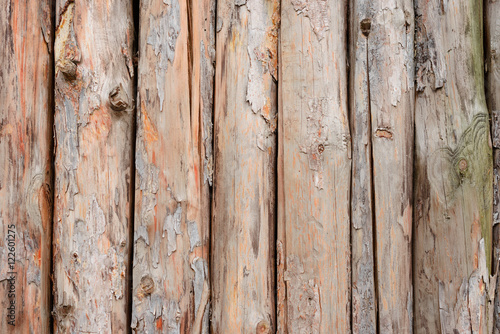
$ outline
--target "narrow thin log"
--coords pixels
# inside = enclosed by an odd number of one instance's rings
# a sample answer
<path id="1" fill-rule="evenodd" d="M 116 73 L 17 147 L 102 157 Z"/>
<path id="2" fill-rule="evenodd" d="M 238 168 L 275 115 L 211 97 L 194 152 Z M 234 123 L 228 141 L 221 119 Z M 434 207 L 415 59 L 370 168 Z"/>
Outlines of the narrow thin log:
<path id="1" fill-rule="evenodd" d="M 168 1 L 159 0 L 141 3 L 140 20 L 137 119 L 135 223 L 133 284 L 132 330 L 138 333 L 208 333 L 209 307 L 205 308 L 209 277 L 208 273 L 210 205 L 210 185 L 212 181 L 212 120 L 214 36 L 215 1 L 209 0 L 198 2 L 172 0 Z"/>
<path id="2" fill-rule="evenodd" d="M 350 333 L 350 222 L 349 217 L 351 176 L 350 145 L 351 141 L 348 121 L 347 76 L 347 1 L 340 0 L 328 1 L 283 1 L 280 42 L 280 63 L 279 166 L 278 185 L 279 189 L 278 248 L 278 333 Z"/>
<path id="3" fill-rule="evenodd" d="M 412 186 L 414 90 L 413 39 L 414 33 L 413 0 L 403 0 L 390 2 L 357 0 L 352 4 L 351 23 L 352 74 L 351 79 L 351 122 L 353 140 L 352 221 L 352 271 L 353 333 L 376 333 L 378 312 L 379 333 L 412 333 L 413 299 L 411 249 L 412 219 Z"/>
<path id="4" fill-rule="evenodd" d="M 0 34 L 2 41 L 0 51 L 0 171 L 0 308 L 0 333 L 7 333 L 49 333 L 50 307 L 51 236 L 52 230 L 52 127 L 53 123 L 52 100 L 52 6 L 50 1 L 28 2 L 7 0 L 0 3 Z"/>
<path id="5" fill-rule="evenodd" d="M 56 143 L 55 176 L 54 245 L 54 324 L 56 333 L 79 332 L 106 333 L 126 332 L 127 328 L 127 269 L 131 242 L 128 238 L 131 221 L 130 213 L 131 189 L 130 179 L 132 122 L 134 113 L 132 48 L 134 32 L 131 1 L 66 1 L 58 0 L 56 18 L 57 23 L 55 46 L 55 121 Z"/>
<path id="6" fill-rule="evenodd" d="M 493 324 L 493 333 L 500 334 L 500 293 L 498 277 L 498 266 L 500 259 L 500 157 L 500 1 L 494 0 L 486 0 L 484 9 L 485 17 L 485 49 L 486 95 L 488 107 L 492 123 L 492 139 L 494 158 L 493 182 L 494 186 L 493 191 L 493 252 L 492 256 L 493 266 L 493 274 L 496 274 L 494 305 L 494 314 L 491 320 Z"/>
<path id="7" fill-rule="evenodd" d="M 484 93 L 482 27 L 482 1 L 467 1 L 415 0 L 416 29 L 416 80 L 417 84 L 415 150 L 414 274 L 415 296 L 415 333 L 487 333 L 488 298 L 492 232 L 492 155 L 488 116 Z"/>
<path id="8" fill-rule="evenodd" d="M 217 20 L 215 98 L 214 151 L 215 163 L 212 244 L 212 298 L 213 302 L 212 333 L 271 333 L 275 324 L 274 278 L 275 204 L 275 185 L 277 93 L 277 42 L 279 22 L 279 1 L 249 0 L 219 0 L 217 11 Z"/>

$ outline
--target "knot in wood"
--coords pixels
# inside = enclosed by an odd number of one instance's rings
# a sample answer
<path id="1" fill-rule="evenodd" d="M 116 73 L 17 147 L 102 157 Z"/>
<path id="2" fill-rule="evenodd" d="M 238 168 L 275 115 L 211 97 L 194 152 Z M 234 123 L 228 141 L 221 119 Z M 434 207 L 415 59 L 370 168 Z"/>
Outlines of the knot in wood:
<path id="1" fill-rule="evenodd" d="M 360 23 L 360 27 L 361 31 L 364 36 L 368 37 L 369 34 L 371 29 L 371 19 L 367 18 L 364 18 Z"/>
<path id="2" fill-rule="evenodd" d="M 66 59 L 62 59 L 62 60 L 58 62 L 58 66 L 61 72 L 63 73 L 64 77 L 68 80 L 74 80 L 76 77 L 77 70 L 77 66 L 72 60 Z"/>
<path id="3" fill-rule="evenodd" d="M 119 85 L 114 88 L 113 88 L 109 94 L 109 101 L 112 109 L 116 111 L 122 111 L 128 108 L 128 97 L 126 93 L 123 88 L 122 84 Z"/>
<path id="4" fill-rule="evenodd" d="M 467 159 L 461 159 L 458 164 L 459 170 L 462 172 L 466 171 L 468 166 L 468 164 L 466 160 Z"/>
<path id="5" fill-rule="evenodd" d="M 154 290 L 154 280 L 148 275 L 149 276 L 144 276 L 141 280 L 140 286 L 144 293 L 144 295 L 150 295 Z"/>
<path id="6" fill-rule="evenodd" d="M 271 332 L 270 325 L 268 321 L 266 320 L 262 320 L 257 324 L 256 329 L 256 334 L 270 334 Z"/>

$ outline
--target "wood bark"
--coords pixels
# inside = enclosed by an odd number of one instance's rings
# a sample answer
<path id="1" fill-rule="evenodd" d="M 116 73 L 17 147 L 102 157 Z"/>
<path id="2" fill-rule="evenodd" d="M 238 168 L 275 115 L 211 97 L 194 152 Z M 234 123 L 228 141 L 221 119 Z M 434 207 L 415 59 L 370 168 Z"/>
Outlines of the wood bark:
<path id="1" fill-rule="evenodd" d="M 279 1 L 249 0 L 220 0 L 217 5 L 217 17 L 215 99 L 214 148 L 215 165 L 212 231 L 212 267 L 213 297 L 212 333 L 221 333 L 229 330 L 233 333 L 272 333 L 275 327 L 274 274 L 275 210 L 275 180 L 277 105 L 277 44 L 279 21 Z"/>
<path id="2" fill-rule="evenodd" d="M 415 298 L 415 333 L 487 333 L 487 327 L 489 278 L 491 259 L 492 197 L 492 156 L 488 116 L 485 102 L 483 72 L 482 15 L 482 1 L 465 1 L 416 0 L 416 80 L 417 86 L 416 109 L 415 157 L 414 272 Z"/>
<path id="3" fill-rule="evenodd" d="M 495 0 L 488 0 L 484 2 L 485 6 L 484 10 L 485 24 L 485 71 L 486 75 L 485 79 L 486 87 L 485 87 L 487 102 L 491 121 L 494 168 L 493 171 L 493 227 L 493 271 L 495 282 L 494 313 L 492 321 L 494 324 L 493 333 L 500 334 L 500 293 L 498 277 L 498 270 L 500 258 L 500 219 L 500 111 L 500 25 L 500 2 Z"/>
<path id="4" fill-rule="evenodd" d="M 215 2 L 211 0 L 197 2 L 172 0 L 167 2 L 159 0 L 141 3 L 139 49 L 140 53 L 137 109 L 136 184 L 132 326 L 135 333 L 208 333 L 209 310 L 208 303 L 210 215 L 210 186 L 212 182 L 212 133 L 213 67 L 215 32 Z"/>
<path id="5" fill-rule="evenodd" d="M 131 242 L 129 235 L 130 223 L 132 130 L 134 110 L 133 95 L 134 74 L 132 62 L 133 31 L 132 3 L 128 1 L 96 1 L 76 2 L 59 0 L 57 4 L 56 18 L 57 22 L 55 46 L 55 131 L 56 147 L 55 170 L 54 247 L 54 332 L 91 332 L 98 333 L 124 332 L 128 329 L 127 318 L 128 291 L 126 278 Z"/>
<path id="6" fill-rule="evenodd" d="M 4 333 L 15 332 L 25 333 L 29 332 L 49 333 L 52 212 L 52 130 L 53 118 L 51 110 L 52 102 L 52 7 L 49 1 L 31 3 L 19 1 L 2 1 L 0 8 L 0 34 L 2 41 L 0 52 L 0 96 L 2 103 L 0 110 L 0 252 L 1 259 L 0 282 L 1 307 L 0 332 Z"/>
<path id="7" fill-rule="evenodd" d="M 360 1 L 354 2 L 351 8 L 351 97 L 351 119 L 353 154 L 353 171 L 351 205 L 352 218 L 352 317 L 354 333 L 412 333 L 413 300 L 411 249 L 412 221 L 412 183 L 414 88 L 413 41 L 414 31 L 413 2 L 409 0 L 393 1 Z"/>
<path id="8" fill-rule="evenodd" d="M 347 88 L 347 1 L 340 0 L 324 1 L 297 1 L 283 1 L 280 42 L 280 92 L 278 180 L 279 193 L 278 220 L 278 329 L 278 333 L 350 333 L 350 229 L 349 210 L 351 170 Z"/>

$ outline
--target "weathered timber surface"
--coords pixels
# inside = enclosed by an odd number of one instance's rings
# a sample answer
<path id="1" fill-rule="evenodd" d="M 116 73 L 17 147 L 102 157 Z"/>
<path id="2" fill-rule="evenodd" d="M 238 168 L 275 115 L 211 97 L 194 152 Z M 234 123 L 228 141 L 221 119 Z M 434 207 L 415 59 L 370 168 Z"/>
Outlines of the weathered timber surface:
<path id="1" fill-rule="evenodd" d="M 278 333 L 348 333 L 350 329 L 350 233 L 349 207 L 351 175 L 350 146 L 351 142 L 348 117 L 347 76 L 347 1 L 305 1 L 296 0 L 282 2 L 282 11 L 280 41 L 280 87 L 278 185 L 279 190 L 277 255 L 278 259 Z"/>
<path id="2" fill-rule="evenodd" d="M 212 333 L 219 333 L 270 333 L 275 331 L 274 269 L 275 217 L 275 181 L 277 102 L 277 42 L 280 13 L 278 1 L 250 0 L 242 1 L 220 0 L 217 5 L 216 70 L 215 81 L 214 156 L 215 160 L 212 229 Z"/>
<path id="3" fill-rule="evenodd" d="M 488 117 L 484 94 L 482 28 L 482 1 L 465 1 L 415 0 L 416 30 L 416 78 L 417 90 L 416 105 L 415 160 L 414 237 L 415 333 L 487 333 L 489 298 L 489 278 L 491 259 L 492 197 L 492 156 Z"/>
<path id="4" fill-rule="evenodd" d="M 51 111 L 52 95 L 52 7 L 49 1 L 30 2 L 16 1 L 2 1 L 0 5 L 0 37 L 2 41 L 0 49 L 0 165 L 0 280 L 1 309 L 0 333 L 49 333 L 50 303 L 51 233 L 52 229 L 52 133 L 53 115 Z M 11 301 L 13 306 L 10 312 Z"/>
<path id="5" fill-rule="evenodd" d="M 208 333 L 209 310 L 207 297 L 209 284 L 208 262 L 210 215 L 210 186 L 212 182 L 212 110 L 214 70 L 213 66 L 215 33 L 215 2 L 211 0 L 196 2 L 172 0 L 168 1 L 141 2 L 140 11 L 139 61 L 138 74 L 136 173 L 132 329 L 138 333 Z"/>
<path id="6" fill-rule="evenodd" d="M 500 219 L 500 2 L 495 0 L 488 0 L 484 2 L 485 6 L 484 10 L 485 16 L 485 39 L 484 41 L 486 54 L 485 55 L 486 85 L 485 90 L 491 121 L 494 169 L 493 170 L 493 251 L 492 255 L 493 267 L 492 274 L 496 280 L 495 282 L 494 315 L 491 320 L 494 324 L 493 333 L 500 334 L 500 293 L 498 277 L 498 266 L 500 258 Z"/>
<path id="7" fill-rule="evenodd" d="M 108 333 L 124 332 L 128 329 L 126 309 L 128 301 L 126 276 L 131 242 L 128 237 L 130 225 L 132 128 L 134 114 L 132 49 L 134 32 L 131 1 L 57 1 L 56 7 L 55 72 L 55 142 L 56 147 L 55 170 L 54 248 L 54 329 L 56 333 L 79 332 Z"/>
<path id="8" fill-rule="evenodd" d="M 413 299 L 411 249 L 412 219 L 412 183 L 414 88 L 413 42 L 414 30 L 413 2 L 408 0 L 390 1 L 374 1 L 356 0 L 351 7 L 351 105 L 351 120 L 353 155 L 353 171 L 351 204 L 352 220 L 352 324 L 354 333 L 376 333 L 378 313 L 379 333 L 412 333 Z"/>

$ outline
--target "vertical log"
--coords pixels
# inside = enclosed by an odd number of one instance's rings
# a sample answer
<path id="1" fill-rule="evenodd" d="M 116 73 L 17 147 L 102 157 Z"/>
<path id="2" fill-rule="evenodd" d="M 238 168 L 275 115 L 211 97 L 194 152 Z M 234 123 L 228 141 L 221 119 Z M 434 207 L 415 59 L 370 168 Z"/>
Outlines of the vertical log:
<path id="1" fill-rule="evenodd" d="M 488 107 L 492 123 L 492 138 L 494 162 L 493 177 L 493 239 L 493 272 L 496 276 L 494 314 L 491 320 L 494 324 L 493 333 L 500 334 L 500 293 L 498 277 L 498 266 L 500 259 L 500 157 L 500 1 L 494 0 L 486 0 L 484 12 L 485 14 L 485 47 L 486 85 L 485 89 Z"/>
<path id="2" fill-rule="evenodd" d="M 54 236 L 54 302 L 55 332 L 91 332 L 98 333 L 125 332 L 127 328 L 126 311 L 128 300 L 126 291 L 127 279 L 126 275 L 131 244 L 129 239 L 131 187 L 130 181 L 132 124 L 134 111 L 132 50 L 133 34 L 132 2 L 127 0 L 111 1 L 67 1 L 59 0 L 57 4 L 56 18 L 57 22 L 55 48 L 55 128 L 56 134 Z"/>
<path id="3" fill-rule="evenodd" d="M 351 164 L 350 158 L 351 144 L 348 119 L 347 78 L 347 1 L 340 0 L 326 1 L 307 1 L 295 0 L 283 2 L 280 45 L 280 104 L 279 127 L 280 144 L 278 181 L 279 191 L 278 246 L 278 315 L 279 333 L 348 333 L 350 329 L 350 229 L 349 212 Z"/>
<path id="4" fill-rule="evenodd" d="M 415 328 L 417 333 L 487 333 L 487 326 L 489 278 L 491 258 L 492 196 L 492 157 L 488 115 L 485 102 L 483 72 L 482 19 L 482 1 L 466 1 L 416 0 L 416 80 L 417 84 L 415 150 L 415 231 L 414 246 Z"/>
<path id="5" fill-rule="evenodd" d="M 210 185 L 212 181 L 212 122 L 214 31 L 215 2 L 211 0 L 196 2 L 179 0 L 166 1 L 141 1 L 140 17 L 138 102 L 136 160 L 137 173 L 136 185 L 132 325 L 134 332 L 143 333 L 208 333 L 208 309 L 206 296 L 208 292 L 208 265 L 210 206 Z"/>
<path id="6" fill-rule="evenodd" d="M 271 333 L 275 326 L 274 279 L 275 201 L 275 185 L 277 93 L 277 41 L 279 21 L 279 1 L 249 0 L 219 0 L 217 11 L 217 24 L 216 53 L 214 148 L 215 163 L 212 240 L 213 298 L 212 333 L 221 333 L 230 329 L 232 333 Z"/>
<path id="7" fill-rule="evenodd" d="M 352 54 L 351 99 L 351 118 L 353 142 L 352 219 L 352 271 L 353 333 L 375 333 L 377 328 L 375 311 L 378 310 L 379 333 L 412 333 L 413 302 L 411 250 L 412 215 L 413 112 L 414 108 L 413 21 L 413 0 L 373 1 L 358 0 L 353 3 L 352 10 L 351 44 Z"/>
<path id="8" fill-rule="evenodd" d="M 2 103 L 0 110 L 0 251 L 1 258 L 0 283 L 1 308 L 0 333 L 19 332 L 49 333 L 50 305 L 51 234 L 52 230 L 52 136 L 53 114 L 51 109 L 52 103 L 52 7 L 49 1 L 32 2 L 14 1 L 2 1 L 0 8 L 0 35 L 2 39 L 2 46 L 0 52 L 0 96 Z"/>

